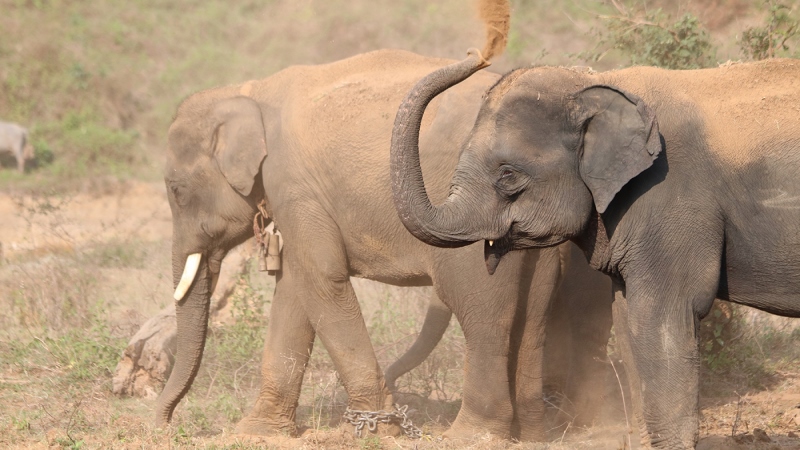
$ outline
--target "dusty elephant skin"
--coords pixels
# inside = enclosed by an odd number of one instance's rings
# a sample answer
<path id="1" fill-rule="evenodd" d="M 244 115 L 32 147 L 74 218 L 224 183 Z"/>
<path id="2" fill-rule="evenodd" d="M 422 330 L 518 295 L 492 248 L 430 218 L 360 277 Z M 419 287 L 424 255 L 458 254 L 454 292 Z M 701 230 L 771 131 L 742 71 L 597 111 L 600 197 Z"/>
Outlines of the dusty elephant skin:
<path id="1" fill-rule="evenodd" d="M 0 153 L 9 153 L 15 157 L 17 164 L 17 170 L 22 174 L 25 170 L 26 161 L 32 160 L 34 157 L 33 147 L 29 140 L 27 129 L 15 123 L 5 122 L 0 121 Z"/>
<path id="2" fill-rule="evenodd" d="M 251 235 L 257 202 L 266 199 L 268 213 L 285 240 L 262 361 L 262 386 L 253 408 L 237 427 L 245 434 L 296 433 L 295 414 L 305 367 L 317 334 L 329 353 L 348 394 L 350 408 L 364 410 L 392 409 L 393 398 L 380 371 L 350 279 L 351 275 L 403 286 L 433 285 L 439 298 L 453 311 L 465 332 L 467 352 L 462 407 L 448 434 L 455 437 L 487 432 L 526 439 L 543 437 L 542 351 L 546 313 L 562 267 L 558 248 L 515 253 L 506 257 L 494 276 L 489 277 L 482 263 L 482 246 L 437 250 L 415 239 L 403 227 L 393 210 L 388 170 L 388 153 L 394 113 L 404 94 L 427 73 L 452 62 L 396 51 L 377 51 L 327 65 L 293 67 L 262 80 L 200 92 L 183 101 L 169 130 L 165 180 L 173 218 L 173 274 L 176 287 L 177 351 L 175 365 L 157 404 L 157 424 L 166 424 L 197 373 L 205 340 L 210 299 L 225 253 Z M 498 80 L 498 76 L 484 72 L 436 101 L 423 124 L 424 171 L 429 175 L 431 195 L 443 199 L 457 159 L 457 153 L 477 115 L 481 93 Z M 585 307 L 586 317 L 596 317 L 602 332 L 588 351 L 588 362 L 601 352 L 610 327 L 610 294 L 602 293 Z"/>
<path id="3" fill-rule="evenodd" d="M 567 400 L 558 406 L 558 413 L 552 424 L 553 430 L 563 431 L 565 426 L 576 427 L 591 426 L 604 399 L 602 393 L 605 389 L 606 375 L 611 375 L 611 370 L 604 361 L 610 318 L 602 313 L 611 310 L 604 293 L 611 292 L 611 280 L 588 266 L 580 249 L 573 245 L 560 245 L 559 249 L 561 258 L 561 276 L 546 321 L 542 381 L 551 388 L 550 394 L 561 393 Z M 395 393 L 397 379 L 420 365 L 432 352 L 443 336 L 449 325 L 452 313 L 434 292 L 430 299 L 422 327 L 419 334 L 410 348 L 385 370 L 384 375 L 388 388 Z"/>
<path id="4" fill-rule="evenodd" d="M 633 404 L 644 442 L 658 448 L 693 448 L 698 436 L 698 350 L 695 335 L 699 320 L 707 314 L 715 296 L 781 315 L 800 317 L 800 119 L 796 100 L 800 91 L 800 60 L 775 60 L 692 71 L 671 71 L 642 67 L 597 74 L 575 69 L 544 67 L 519 69 L 508 74 L 488 91 L 469 139 L 465 142 L 447 199 L 441 206 L 433 206 L 425 195 L 417 154 L 416 130 L 428 100 L 485 65 L 475 51 L 468 59 L 429 75 L 411 91 L 397 113 L 391 153 L 394 199 L 401 218 L 412 234 L 432 244 L 451 246 L 486 239 L 487 264 L 500 259 L 507 250 L 549 246 L 571 239 L 582 248 L 591 265 L 615 279 L 614 323 L 633 393 Z"/>

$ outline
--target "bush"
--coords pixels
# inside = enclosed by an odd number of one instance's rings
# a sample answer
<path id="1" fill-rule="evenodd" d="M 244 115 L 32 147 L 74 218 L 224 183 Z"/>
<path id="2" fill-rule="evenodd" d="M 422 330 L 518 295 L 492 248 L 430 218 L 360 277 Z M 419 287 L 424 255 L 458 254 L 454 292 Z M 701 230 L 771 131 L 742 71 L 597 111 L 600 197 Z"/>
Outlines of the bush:
<path id="1" fill-rule="evenodd" d="M 796 6 L 790 7 L 772 0 L 768 0 L 763 3 L 769 9 L 765 25 L 750 27 L 743 31 L 740 43 L 740 48 L 746 57 L 753 60 L 761 60 L 778 56 L 789 56 L 789 43 L 797 34 L 800 24 L 794 16 Z"/>
<path id="2" fill-rule="evenodd" d="M 697 17 L 689 13 L 684 14 L 675 21 L 660 9 L 650 11 L 634 12 L 615 2 L 618 14 L 614 15 L 600 15 L 606 30 L 595 30 L 599 44 L 593 49 L 575 56 L 597 62 L 612 50 L 617 50 L 630 65 L 648 65 L 671 69 L 694 69 L 708 67 L 714 64 L 716 48 L 712 43 L 710 36 Z"/>

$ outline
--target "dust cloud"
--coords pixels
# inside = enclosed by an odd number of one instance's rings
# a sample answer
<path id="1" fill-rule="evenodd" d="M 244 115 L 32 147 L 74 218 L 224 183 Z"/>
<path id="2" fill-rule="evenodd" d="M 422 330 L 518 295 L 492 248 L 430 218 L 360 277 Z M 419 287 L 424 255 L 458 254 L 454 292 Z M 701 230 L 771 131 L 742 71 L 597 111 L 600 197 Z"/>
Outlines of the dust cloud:
<path id="1" fill-rule="evenodd" d="M 478 8 L 479 16 L 485 25 L 486 35 L 486 42 L 482 54 L 486 60 L 490 60 L 494 57 L 500 55 L 504 52 L 507 42 L 510 25 L 510 5 L 508 0 L 478 0 Z"/>

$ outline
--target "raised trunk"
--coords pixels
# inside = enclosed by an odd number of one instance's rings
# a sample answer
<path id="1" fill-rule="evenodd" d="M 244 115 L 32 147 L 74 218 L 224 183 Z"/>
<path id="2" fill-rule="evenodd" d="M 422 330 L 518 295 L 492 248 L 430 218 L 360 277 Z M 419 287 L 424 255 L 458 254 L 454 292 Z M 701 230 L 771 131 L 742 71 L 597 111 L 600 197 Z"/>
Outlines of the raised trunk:
<path id="1" fill-rule="evenodd" d="M 429 102 L 442 92 L 467 78 L 478 70 L 490 65 L 476 49 L 470 49 L 467 59 L 442 68 L 430 74 L 417 83 L 400 106 L 394 124 L 391 148 L 391 176 L 394 202 L 401 220 L 407 229 L 417 238 L 429 244 L 444 247 L 459 247 L 483 239 L 474 233 L 467 231 L 463 226 L 469 214 L 464 201 L 459 197 L 450 197 L 443 205 L 435 207 L 431 204 L 425 189 L 419 158 L 419 134 L 422 117 Z"/>
<path id="2" fill-rule="evenodd" d="M 198 371 L 201 361 L 207 330 L 210 300 L 213 287 L 213 280 L 205 257 L 204 257 L 193 283 L 181 301 L 176 302 L 177 337 L 177 346 L 176 359 L 170 376 L 161 394 L 158 399 L 156 411 L 156 426 L 163 426 L 169 423 L 175 408 L 179 402 L 188 391 Z M 178 285 L 187 256 L 173 249 L 173 268 L 174 286 Z"/>

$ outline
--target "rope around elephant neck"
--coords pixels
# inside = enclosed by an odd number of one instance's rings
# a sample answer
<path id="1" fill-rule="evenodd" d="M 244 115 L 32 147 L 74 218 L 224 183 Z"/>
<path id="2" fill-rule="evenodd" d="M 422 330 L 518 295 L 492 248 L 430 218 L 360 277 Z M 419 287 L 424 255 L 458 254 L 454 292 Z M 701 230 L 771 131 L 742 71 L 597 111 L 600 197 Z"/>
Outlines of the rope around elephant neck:
<path id="1" fill-rule="evenodd" d="M 375 432 L 379 423 L 389 424 L 394 423 L 398 424 L 401 428 L 406 436 L 411 439 L 420 439 L 423 434 L 421 429 L 415 426 L 407 416 L 408 405 L 401 406 L 394 404 L 395 411 L 389 411 L 381 410 L 377 411 L 355 410 L 348 408 L 343 415 L 343 419 L 355 427 L 354 431 L 357 437 L 361 438 L 363 433 L 364 426 L 367 426 L 368 431 Z"/>

